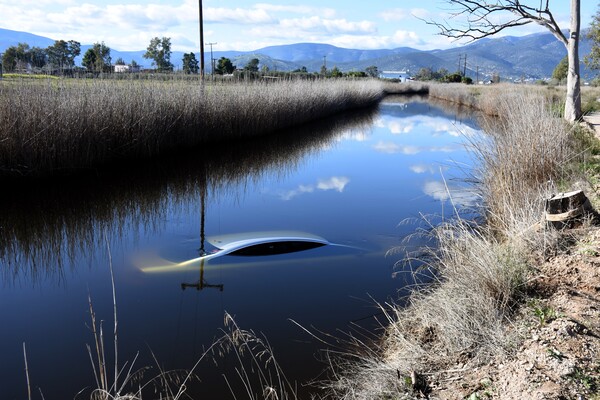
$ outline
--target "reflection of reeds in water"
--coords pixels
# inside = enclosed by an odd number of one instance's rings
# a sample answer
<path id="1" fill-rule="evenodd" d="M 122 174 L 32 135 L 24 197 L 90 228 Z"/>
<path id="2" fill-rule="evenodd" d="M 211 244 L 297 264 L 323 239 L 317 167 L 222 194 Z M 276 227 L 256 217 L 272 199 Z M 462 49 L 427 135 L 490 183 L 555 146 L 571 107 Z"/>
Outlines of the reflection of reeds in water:
<path id="1" fill-rule="evenodd" d="M 79 254 L 87 254 L 86 260 L 92 258 L 95 249 L 103 249 L 100 232 L 106 231 L 110 238 L 121 238 L 129 231 L 136 232 L 139 226 L 152 230 L 159 226 L 171 203 L 200 198 L 205 189 L 209 198 L 214 198 L 246 181 L 259 179 L 263 175 L 275 172 L 283 175 L 295 169 L 303 157 L 328 145 L 340 134 L 351 129 L 366 129 L 371 125 L 374 109 L 344 114 L 294 129 L 288 129 L 284 135 L 276 133 L 255 138 L 241 139 L 233 143 L 198 147 L 140 163 L 117 166 L 114 171 L 106 170 L 91 180 L 71 178 L 64 179 L 5 182 L 0 200 L 0 261 L 4 280 L 10 282 L 16 279 L 28 279 L 34 282 L 49 275 L 59 279 L 64 263 L 74 260 Z"/>
<path id="2" fill-rule="evenodd" d="M 145 158 L 183 147 L 203 144 L 214 141 L 231 141 L 263 134 L 309 122 L 341 112 L 374 104 L 385 95 L 382 86 L 377 80 L 349 81 L 313 81 L 251 82 L 231 84 L 213 82 L 202 86 L 179 80 L 167 81 L 62 80 L 53 81 L 24 80 L 4 83 L 0 88 L 0 175 L 43 175 L 82 170 L 121 159 Z"/>

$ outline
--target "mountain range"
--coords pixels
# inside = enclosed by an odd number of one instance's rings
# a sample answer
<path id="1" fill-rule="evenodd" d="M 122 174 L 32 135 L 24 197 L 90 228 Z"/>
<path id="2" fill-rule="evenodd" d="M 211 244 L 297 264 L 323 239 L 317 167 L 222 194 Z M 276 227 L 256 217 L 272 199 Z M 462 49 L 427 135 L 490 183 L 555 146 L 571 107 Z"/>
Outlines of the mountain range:
<path id="1" fill-rule="evenodd" d="M 271 70 L 290 71 L 305 67 L 309 71 L 319 71 L 324 64 L 330 69 L 336 67 L 343 72 L 354 71 L 363 71 L 370 66 L 376 66 L 379 71 L 392 70 L 402 70 L 414 74 L 421 68 L 430 68 L 436 71 L 442 68 L 452 72 L 465 69 L 465 57 L 467 76 L 474 78 L 484 79 L 498 73 L 502 78 L 515 80 L 526 79 L 531 80 L 549 78 L 557 64 L 566 54 L 566 48 L 551 33 L 538 33 L 519 37 L 510 36 L 485 38 L 464 46 L 449 49 L 423 51 L 408 47 L 401 47 L 393 49 L 364 50 L 342 48 L 326 44 L 302 43 L 266 47 L 252 51 L 214 51 L 212 57 L 217 60 L 222 57 L 229 58 L 238 68 L 242 68 L 253 58 L 260 59 L 259 67 L 266 66 Z M 44 48 L 54 44 L 53 39 L 24 32 L 0 29 L 0 53 L 9 47 L 22 42 Z M 122 51 L 111 49 L 112 61 L 122 58 L 127 64 L 133 60 L 142 66 L 150 68 L 150 61 L 143 58 L 145 50 L 133 51 Z M 587 38 L 580 41 L 580 58 L 590 53 L 592 44 Z M 183 52 L 173 51 L 170 59 L 176 68 L 181 68 Z M 587 70 L 582 62 L 582 76 L 584 80 L 594 78 L 594 72 Z M 205 49 L 206 71 L 211 72 L 211 53 Z M 80 65 L 82 56 L 93 44 L 81 44 L 81 55 L 75 62 Z M 71 40 L 67 36 L 62 40 Z"/>

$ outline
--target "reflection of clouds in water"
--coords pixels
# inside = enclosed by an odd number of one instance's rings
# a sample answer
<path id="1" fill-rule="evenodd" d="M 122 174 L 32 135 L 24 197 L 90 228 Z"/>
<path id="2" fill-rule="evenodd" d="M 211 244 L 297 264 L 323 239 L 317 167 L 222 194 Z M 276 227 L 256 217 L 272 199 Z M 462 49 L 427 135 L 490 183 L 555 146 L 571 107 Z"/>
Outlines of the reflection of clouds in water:
<path id="1" fill-rule="evenodd" d="M 409 167 L 409 169 L 413 172 L 419 174 L 428 172 L 431 174 L 433 174 L 437 172 L 441 172 L 445 171 L 449 169 L 449 168 L 450 167 L 433 164 L 414 164 Z"/>
<path id="2" fill-rule="evenodd" d="M 315 191 L 315 189 L 326 191 L 330 190 L 334 190 L 340 193 L 344 191 L 345 187 L 349 182 L 349 178 L 343 176 L 339 177 L 335 176 L 327 179 L 322 179 L 318 180 L 317 184 L 307 185 L 300 185 L 295 189 L 287 191 L 281 191 L 278 193 L 281 199 L 285 201 L 290 200 L 295 197 L 299 195 L 307 193 L 311 193 Z"/>
<path id="3" fill-rule="evenodd" d="M 411 116 L 405 118 L 383 117 L 376 121 L 376 127 L 388 129 L 393 134 L 407 134 L 413 132 L 416 127 L 424 127 L 435 136 L 439 136 L 446 134 L 455 137 L 460 137 L 462 136 L 471 137 L 482 132 L 470 126 L 457 122 L 453 122 L 441 117 L 419 116 Z"/>
<path id="4" fill-rule="evenodd" d="M 376 144 L 372 147 L 377 151 L 382 153 L 391 154 L 395 154 L 400 153 L 408 155 L 412 155 L 417 154 L 423 152 L 453 152 L 461 149 L 461 146 L 420 146 L 420 147 L 409 145 L 401 145 L 391 142 L 385 142 L 381 141 Z"/>
<path id="5" fill-rule="evenodd" d="M 414 128 L 414 124 L 404 124 L 400 122 L 402 121 L 396 120 L 395 121 L 391 121 L 388 125 L 388 127 L 392 134 L 406 134 L 411 132 Z"/>
<path id="6" fill-rule="evenodd" d="M 428 172 L 432 174 L 436 172 L 435 171 L 434 165 L 430 164 L 416 164 L 409 166 L 410 170 L 418 174 Z"/>
<path id="7" fill-rule="evenodd" d="M 327 180 L 319 180 L 317 186 L 318 189 L 323 190 L 335 190 L 341 193 L 349 182 L 349 178 L 345 177 L 332 177 Z"/>
<path id="8" fill-rule="evenodd" d="M 343 133 L 337 141 L 350 140 L 359 142 L 363 142 L 369 140 L 370 132 L 363 130 L 351 130 Z"/>
<path id="9" fill-rule="evenodd" d="M 401 145 L 391 142 L 384 142 L 380 141 L 372 147 L 377 151 L 383 153 L 392 154 L 401 153 L 409 155 L 416 154 L 422 150 L 415 146 Z"/>
<path id="10" fill-rule="evenodd" d="M 415 123 L 413 122 L 413 118 L 395 118 L 383 117 L 375 120 L 375 125 L 379 128 L 387 129 L 393 134 L 407 134 L 413 131 L 415 127 Z"/>
<path id="11" fill-rule="evenodd" d="M 481 135 L 482 131 L 466 125 L 461 125 L 463 124 L 458 125 L 454 124 L 451 128 L 448 129 L 448 134 L 455 137 L 472 137 L 477 135 Z"/>
<path id="12" fill-rule="evenodd" d="M 477 199 L 477 196 L 466 188 L 456 185 L 448 184 L 448 187 L 443 181 L 426 181 L 423 186 L 423 192 L 436 200 L 444 202 L 451 199 L 454 204 L 462 206 L 471 206 L 475 204 Z"/>

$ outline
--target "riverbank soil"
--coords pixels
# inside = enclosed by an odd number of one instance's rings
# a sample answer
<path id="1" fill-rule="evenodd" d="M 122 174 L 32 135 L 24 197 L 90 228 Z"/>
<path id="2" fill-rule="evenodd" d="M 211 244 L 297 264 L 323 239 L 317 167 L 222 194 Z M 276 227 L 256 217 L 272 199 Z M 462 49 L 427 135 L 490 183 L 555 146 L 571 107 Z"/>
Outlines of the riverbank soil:
<path id="1" fill-rule="evenodd" d="M 596 138 L 600 139 L 600 112 L 595 112 L 597 113 L 592 113 L 587 115 L 583 117 L 584 121 L 595 133 Z"/>
<path id="2" fill-rule="evenodd" d="M 459 364 L 449 372 L 430 376 L 430 398 L 453 399 L 600 399 L 600 228 L 595 227 L 565 232 L 565 240 L 574 242 L 560 253 L 554 254 L 538 263 L 528 284 L 527 293 L 531 298 L 521 308 L 512 325 L 520 338 L 513 353 L 497 358 L 485 366 L 472 368 L 465 364 Z"/>

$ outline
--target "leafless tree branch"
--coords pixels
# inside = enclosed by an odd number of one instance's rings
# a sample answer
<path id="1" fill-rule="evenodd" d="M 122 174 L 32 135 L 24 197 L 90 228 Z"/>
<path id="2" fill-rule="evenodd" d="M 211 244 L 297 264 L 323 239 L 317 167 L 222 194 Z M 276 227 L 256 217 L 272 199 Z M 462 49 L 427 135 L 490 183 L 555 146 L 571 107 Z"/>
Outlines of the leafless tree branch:
<path id="1" fill-rule="evenodd" d="M 550 0 L 540 1 L 538 6 L 533 6 L 518 0 L 499 0 L 492 3 L 481 0 L 446 0 L 450 7 L 449 11 L 450 18 L 459 22 L 459 24 L 451 24 L 447 21 L 441 22 L 426 19 L 425 23 L 438 27 L 440 35 L 456 39 L 466 39 L 470 42 L 486 37 L 495 35 L 509 28 L 535 23 L 545 27 L 560 41 L 568 47 L 568 40 L 561 30 L 549 8 Z"/>

